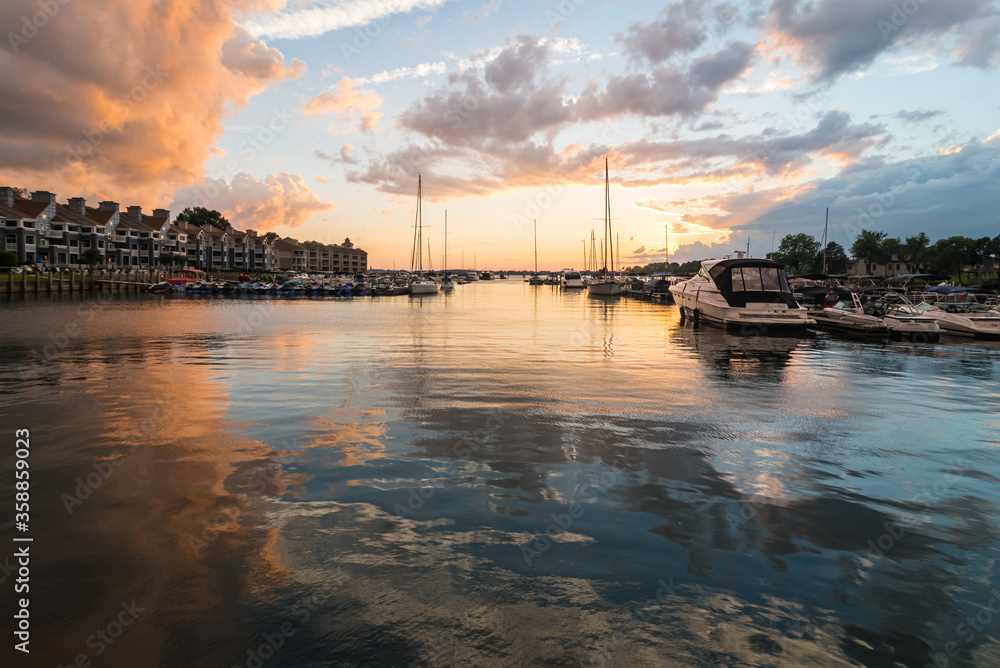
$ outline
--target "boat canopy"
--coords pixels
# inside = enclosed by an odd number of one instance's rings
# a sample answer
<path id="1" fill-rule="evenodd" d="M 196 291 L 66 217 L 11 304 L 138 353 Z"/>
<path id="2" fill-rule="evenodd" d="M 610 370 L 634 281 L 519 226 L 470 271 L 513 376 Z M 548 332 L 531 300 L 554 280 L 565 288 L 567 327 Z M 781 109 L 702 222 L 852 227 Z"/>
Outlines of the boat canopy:
<path id="1" fill-rule="evenodd" d="M 829 280 L 832 278 L 828 275 L 823 273 L 802 273 L 798 274 L 787 274 L 787 279 L 821 280 Z"/>
<path id="2" fill-rule="evenodd" d="M 961 292 L 970 292 L 974 293 L 978 291 L 973 288 L 954 286 L 933 286 L 925 289 L 925 292 L 931 292 L 943 294 L 949 294 Z"/>
<path id="3" fill-rule="evenodd" d="M 949 277 L 936 274 L 905 274 L 899 275 L 887 279 L 887 282 L 904 281 L 921 280 L 925 282 L 932 281 L 938 281 L 949 280 Z"/>
<path id="4" fill-rule="evenodd" d="M 748 303 L 784 303 L 791 307 L 796 305 L 781 265 L 769 259 L 725 259 L 716 263 L 708 270 L 711 277 L 722 295 L 730 306 L 743 307 Z"/>

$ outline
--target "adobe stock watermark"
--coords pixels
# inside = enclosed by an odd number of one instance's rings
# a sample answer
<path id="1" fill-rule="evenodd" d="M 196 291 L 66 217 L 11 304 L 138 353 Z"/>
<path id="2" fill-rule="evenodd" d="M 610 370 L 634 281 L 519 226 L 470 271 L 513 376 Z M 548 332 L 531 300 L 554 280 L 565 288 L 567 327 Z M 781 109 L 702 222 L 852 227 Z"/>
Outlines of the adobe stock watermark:
<path id="1" fill-rule="evenodd" d="M 892 11 L 888 16 L 877 21 L 877 26 L 884 40 L 888 42 L 893 35 L 901 30 L 915 13 L 919 10 L 921 5 L 926 4 L 927 0 L 902 0 L 904 1 L 892 4 Z"/>
<path id="2" fill-rule="evenodd" d="M 25 45 L 39 33 L 60 11 L 62 7 L 67 5 L 72 0 L 38 0 L 37 5 L 40 10 L 29 15 L 27 14 L 22 17 L 19 32 L 10 31 L 7 36 L 14 54 L 19 54 L 21 47 Z"/>
<path id="3" fill-rule="evenodd" d="M 545 15 L 551 29 L 557 27 L 576 12 L 579 7 L 585 4 L 586 0 L 561 0 L 553 7 L 546 10 Z"/>
<path id="4" fill-rule="evenodd" d="M 251 162 L 283 133 L 291 124 L 298 114 L 287 107 L 279 109 L 274 109 L 265 125 L 254 130 L 249 137 L 243 140 L 237 148 L 237 155 L 243 156 L 243 160 L 232 159 L 227 162 L 222 170 L 213 175 L 198 191 L 193 200 L 194 205 L 205 207 L 210 205 L 213 200 L 223 193 L 223 187 L 219 185 L 220 180 L 228 185 L 237 175 L 245 170 L 247 164 Z"/>
<path id="5" fill-rule="evenodd" d="M 354 33 L 353 38 L 350 42 L 342 41 L 339 46 L 341 53 L 344 57 L 347 63 L 351 63 L 354 57 L 359 55 L 381 36 L 391 20 L 391 14 L 384 17 L 376 19 L 365 25 L 356 27 Z"/>
<path id="6" fill-rule="evenodd" d="M 86 646 L 93 651 L 93 657 L 100 657 L 123 634 L 125 630 L 137 621 L 140 615 L 145 609 L 137 606 L 136 600 L 132 599 L 130 603 L 126 601 L 121 602 L 119 611 L 112 621 L 101 628 L 95 630 L 86 640 Z M 92 664 L 90 653 L 81 653 L 76 655 L 72 661 L 64 665 L 60 664 L 57 668 L 89 668 Z"/>
<path id="7" fill-rule="evenodd" d="M 60 173 L 72 164 L 81 162 L 85 159 L 93 156 L 95 151 L 112 132 L 120 129 L 130 112 L 138 107 L 169 75 L 158 66 L 147 66 L 141 81 L 130 89 L 128 93 L 111 102 L 112 112 L 96 127 L 82 130 L 83 139 L 75 144 L 65 146 L 66 154 L 64 162 L 51 161 L 51 167 Z"/>

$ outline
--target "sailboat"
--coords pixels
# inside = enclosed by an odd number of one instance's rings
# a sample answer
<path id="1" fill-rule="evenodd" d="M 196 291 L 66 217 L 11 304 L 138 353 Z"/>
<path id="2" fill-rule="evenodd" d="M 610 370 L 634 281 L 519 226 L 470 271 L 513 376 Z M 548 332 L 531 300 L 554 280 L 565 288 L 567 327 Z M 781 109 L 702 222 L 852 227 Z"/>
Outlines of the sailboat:
<path id="1" fill-rule="evenodd" d="M 421 177 L 418 173 L 418 187 L 415 220 L 415 230 L 413 250 L 411 256 L 411 272 L 413 276 L 410 285 L 410 291 L 412 295 L 438 294 L 439 285 L 423 275 L 422 248 L 423 241 L 422 230 L 422 186 Z"/>
<path id="2" fill-rule="evenodd" d="M 621 294 L 622 284 L 619 278 L 615 274 L 615 264 L 614 241 L 612 235 L 612 227 L 610 211 L 610 196 L 608 162 L 606 157 L 605 204 L 605 236 L 602 242 L 602 257 L 604 261 L 604 265 L 597 277 L 590 281 L 587 287 L 589 294 L 600 296 L 616 296 Z"/>
<path id="3" fill-rule="evenodd" d="M 539 276 L 537 266 L 537 220 L 534 221 L 534 271 L 528 281 L 530 285 L 543 285 L 543 279 Z"/>
<path id="4" fill-rule="evenodd" d="M 444 274 L 440 284 L 440 290 L 447 292 L 453 290 L 456 284 L 456 282 L 449 276 L 447 268 L 447 212 L 445 209 L 445 216 L 444 223 L 445 229 L 444 231 L 445 241 L 443 261 L 444 266 L 443 269 Z"/>

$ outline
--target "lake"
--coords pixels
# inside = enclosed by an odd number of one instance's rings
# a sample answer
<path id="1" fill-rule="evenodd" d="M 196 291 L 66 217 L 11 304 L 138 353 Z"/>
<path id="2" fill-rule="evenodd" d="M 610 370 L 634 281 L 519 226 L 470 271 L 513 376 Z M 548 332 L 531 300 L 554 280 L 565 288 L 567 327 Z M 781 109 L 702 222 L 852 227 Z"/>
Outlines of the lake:
<path id="1" fill-rule="evenodd" d="M 1000 345 L 946 337 L 941 344 L 857 343 L 818 334 L 795 338 L 743 337 L 681 323 L 675 307 L 530 286 L 517 278 L 458 286 L 454 293 L 429 297 L 303 298 L 25 296 L 0 303 L 0 421 L 4 428 L 3 469 L 15 469 L 15 429 L 30 430 L 31 665 L 178 666 L 932 666 L 1000 666 L 1000 533 L 997 523 L 1000 494 Z M 13 475 L 5 475 L 1 527 L 15 535 Z M 4 588 L 14 586 L 8 560 Z"/>

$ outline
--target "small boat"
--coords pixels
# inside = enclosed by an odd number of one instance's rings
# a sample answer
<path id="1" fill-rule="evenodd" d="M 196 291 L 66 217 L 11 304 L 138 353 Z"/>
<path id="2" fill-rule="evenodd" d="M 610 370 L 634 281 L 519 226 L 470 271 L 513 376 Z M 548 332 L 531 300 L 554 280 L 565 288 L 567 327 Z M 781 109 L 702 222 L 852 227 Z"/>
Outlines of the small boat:
<path id="1" fill-rule="evenodd" d="M 494 277 L 492 273 L 488 271 L 483 271 L 480 275 L 480 279 L 484 281 L 489 280 L 494 280 Z"/>
<path id="2" fill-rule="evenodd" d="M 580 272 L 575 270 L 568 270 L 563 272 L 562 281 L 562 287 L 566 289 L 583 289 L 587 287 Z"/>
<path id="3" fill-rule="evenodd" d="M 480 277 L 478 273 L 474 271 L 466 272 L 466 279 L 471 282 L 479 281 Z"/>
<path id="4" fill-rule="evenodd" d="M 890 337 L 890 329 L 886 322 L 881 317 L 884 313 L 873 306 L 867 306 L 862 303 L 858 292 L 849 292 L 849 299 L 842 299 L 838 301 L 831 307 L 827 307 L 812 314 L 818 327 L 835 330 L 853 336 L 869 339 L 885 339 Z"/>
<path id="5" fill-rule="evenodd" d="M 924 299 L 914 307 L 921 313 L 936 320 L 940 328 L 947 333 L 983 339 L 1000 339 L 1000 311 L 985 302 L 986 298 L 978 296 L 968 289 L 960 290 L 936 291 L 932 288 L 923 294 Z"/>
<path id="6" fill-rule="evenodd" d="M 588 294 L 596 296 L 617 296 L 621 294 L 622 288 L 622 283 L 615 275 L 615 260 L 613 244 L 612 227 L 610 208 L 610 196 L 608 162 L 606 157 L 605 200 L 605 231 L 604 244 L 601 249 L 604 262 L 604 267 L 596 278 L 590 281 L 587 286 Z"/>

